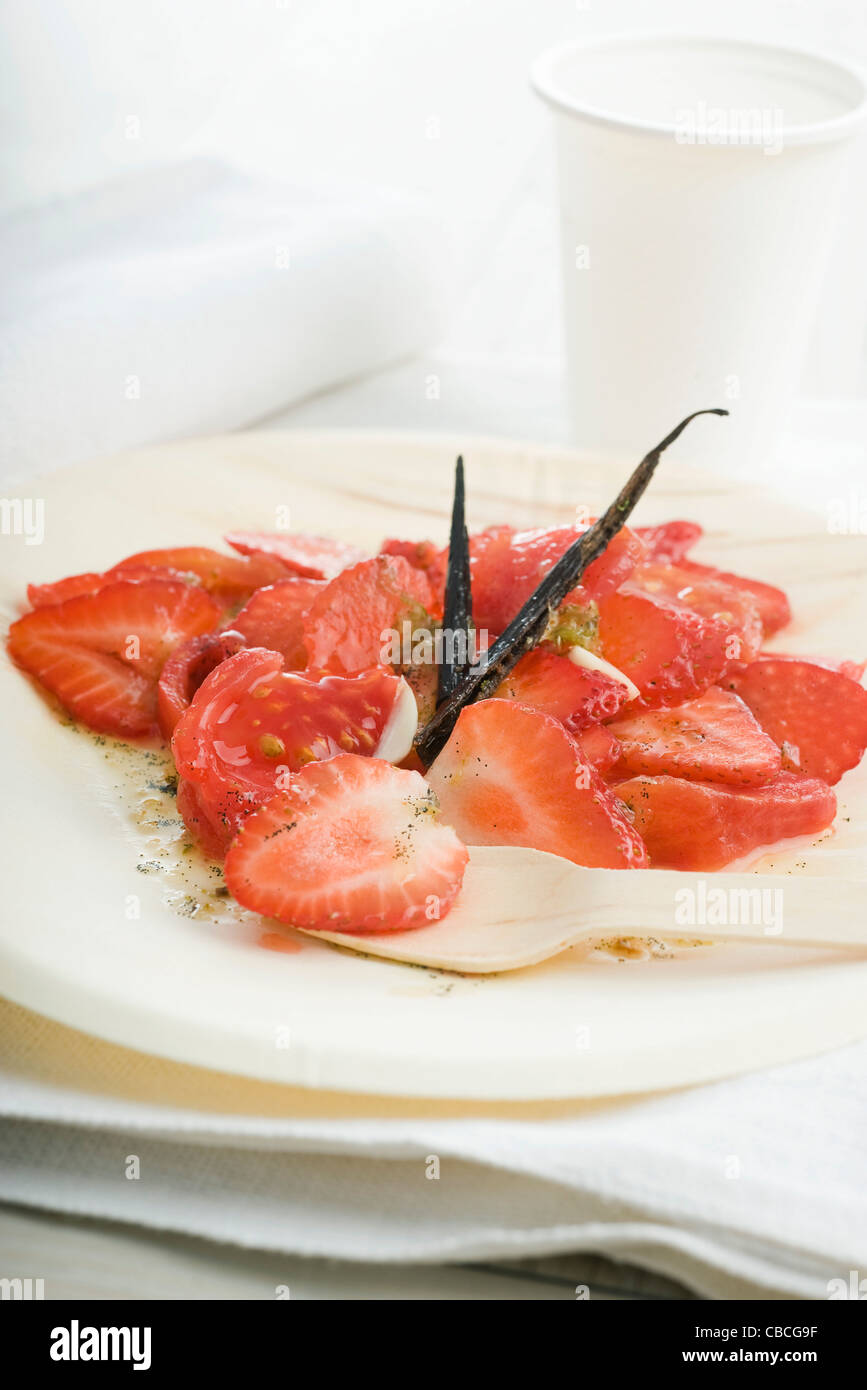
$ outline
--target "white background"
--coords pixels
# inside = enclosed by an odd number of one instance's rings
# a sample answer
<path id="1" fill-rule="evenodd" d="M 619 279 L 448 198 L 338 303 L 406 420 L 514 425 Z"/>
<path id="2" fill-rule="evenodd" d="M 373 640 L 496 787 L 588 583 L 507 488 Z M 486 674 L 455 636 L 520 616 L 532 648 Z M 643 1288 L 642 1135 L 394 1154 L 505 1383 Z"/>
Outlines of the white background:
<path id="1" fill-rule="evenodd" d="M 0 20 L 0 101 L 2 105 L 0 211 L 78 190 L 134 165 L 205 153 L 222 155 L 247 168 L 281 178 L 353 177 L 428 195 L 437 206 L 446 239 L 458 248 L 463 302 L 450 334 L 464 352 L 542 359 L 559 356 L 553 271 L 538 261 L 554 253 L 548 216 L 553 196 L 546 113 L 528 91 L 526 75 L 530 60 L 548 44 L 567 37 L 637 28 L 737 34 L 823 48 L 867 64 L 867 8 L 862 0 L 480 0 L 48 0 L 4 0 Z M 854 363 L 867 317 L 867 281 L 855 256 L 866 223 L 863 194 L 856 209 L 853 192 L 846 247 L 838 248 L 805 384 L 809 395 L 856 394 L 864 378 Z M 537 279 L 538 295 L 525 291 L 528 276 Z"/>

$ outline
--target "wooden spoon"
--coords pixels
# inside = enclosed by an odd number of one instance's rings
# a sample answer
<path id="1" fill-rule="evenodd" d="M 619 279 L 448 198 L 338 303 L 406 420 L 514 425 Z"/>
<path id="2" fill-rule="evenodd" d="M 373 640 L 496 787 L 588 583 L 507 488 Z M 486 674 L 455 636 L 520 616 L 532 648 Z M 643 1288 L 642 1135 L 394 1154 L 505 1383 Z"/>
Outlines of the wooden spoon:
<path id="1" fill-rule="evenodd" d="M 706 874 L 665 870 L 632 871 L 583 868 L 550 853 L 512 847 L 473 847 L 460 897 L 444 919 L 410 931 L 365 936 L 317 931 L 306 933 L 362 953 L 407 963 L 468 973 L 496 973 L 533 965 L 583 941 L 639 936 L 670 941 L 732 942 L 813 947 L 867 947 L 866 880 L 723 872 Z M 721 903 L 724 925 L 713 921 Z M 689 921 L 689 906 L 696 907 L 695 920 Z"/>

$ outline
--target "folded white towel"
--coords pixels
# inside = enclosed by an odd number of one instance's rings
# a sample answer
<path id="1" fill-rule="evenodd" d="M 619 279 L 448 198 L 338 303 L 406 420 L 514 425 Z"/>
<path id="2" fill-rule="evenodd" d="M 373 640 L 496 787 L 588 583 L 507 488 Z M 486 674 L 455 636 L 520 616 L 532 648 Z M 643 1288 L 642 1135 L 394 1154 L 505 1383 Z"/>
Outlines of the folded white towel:
<path id="1" fill-rule="evenodd" d="M 24 474 L 164 438 L 230 429 L 256 420 L 328 385 L 392 362 L 434 340 L 441 325 L 450 260 L 439 225 L 424 208 L 399 195 L 357 187 L 297 187 L 257 181 L 217 163 L 199 160 L 138 172 L 74 198 L 10 216 L 0 226 L 0 258 L 8 285 L 0 326 L 0 437 L 7 474 Z"/>
<path id="2" fill-rule="evenodd" d="M 867 1284 L 867 1202 L 863 1181 L 867 1152 L 867 1043 L 770 1071 L 690 1090 L 625 1101 L 484 1107 L 332 1095 L 234 1078 L 173 1063 L 101 1042 L 0 1001 L 0 1199 L 190 1233 L 264 1249 L 348 1259 L 413 1262 L 508 1258 L 578 1250 L 603 1252 L 678 1280 L 707 1297 L 826 1298 Z M 131 1155 L 139 1159 L 138 1177 L 129 1177 Z"/>

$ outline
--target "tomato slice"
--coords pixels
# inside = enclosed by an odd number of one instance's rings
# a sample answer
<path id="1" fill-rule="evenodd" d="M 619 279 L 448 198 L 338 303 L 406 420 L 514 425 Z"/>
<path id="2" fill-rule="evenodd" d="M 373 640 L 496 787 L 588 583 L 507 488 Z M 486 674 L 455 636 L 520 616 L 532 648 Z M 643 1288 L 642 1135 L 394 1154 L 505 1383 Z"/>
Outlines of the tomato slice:
<path id="1" fill-rule="evenodd" d="M 199 806 L 212 824 L 234 832 L 251 812 L 289 784 L 292 774 L 308 763 L 348 752 L 398 761 L 410 751 L 417 724 L 415 699 L 404 680 L 379 668 L 351 677 L 286 671 L 282 653 L 256 648 L 242 651 L 222 662 L 204 681 L 176 725 L 171 747 L 180 777 L 196 787 Z"/>

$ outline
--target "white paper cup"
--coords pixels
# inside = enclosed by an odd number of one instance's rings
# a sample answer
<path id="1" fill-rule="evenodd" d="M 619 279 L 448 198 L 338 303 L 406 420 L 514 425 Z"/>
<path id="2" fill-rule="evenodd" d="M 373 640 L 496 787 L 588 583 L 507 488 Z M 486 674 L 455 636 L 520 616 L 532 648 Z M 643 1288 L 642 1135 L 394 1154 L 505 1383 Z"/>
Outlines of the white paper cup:
<path id="1" fill-rule="evenodd" d="M 640 455 L 687 413 L 707 406 L 728 406 L 731 419 L 696 422 L 697 450 L 711 463 L 755 471 L 775 453 L 785 412 L 798 381 L 840 202 L 852 140 L 867 116 L 867 84 L 856 69 L 816 54 L 735 40 L 663 35 L 619 35 L 559 46 L 540 57 L 532 69 L 533 86 L 555 112 L 560 196 L 568 393 L 576 442 L 595 451 Z"/>

